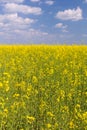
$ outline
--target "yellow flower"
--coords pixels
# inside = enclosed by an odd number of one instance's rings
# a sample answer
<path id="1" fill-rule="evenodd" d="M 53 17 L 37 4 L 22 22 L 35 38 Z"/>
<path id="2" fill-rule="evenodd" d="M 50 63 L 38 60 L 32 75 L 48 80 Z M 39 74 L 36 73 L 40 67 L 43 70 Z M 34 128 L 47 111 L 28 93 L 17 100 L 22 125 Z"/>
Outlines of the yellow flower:
<path id="1" fill-rule="evenodd" d="M 3 86 L 3 85 L 0 81 L 0 88 L 4 87 Z"/>
<path id="2" fill-rule="evenodd" d="M 47 106 L 45 101 L 42 100 L 40 106 L 40 108 L 39 108 L 42 113 L 43 111 L 46 107 Z"/>
<path id="3" fill-rule="evenodd" d="M 15 97 L 19 97 L 21 95 L 17 93 L 16 93 L 12 96 Z"/>
<path id="4" fill-rule="evenodd" d="M 72 93 L 68 93 L 68 96 L 69 100 L 72 100 Z"/>
<path id="5" fill-rule="evenodd" d="M 51 124 L 49 122 L 47 125 L 48 130 L 50 127 L 51 129 Z"/>
<path id="6" fill-rule="evenodd" d="M 87 71 L 86 69 L 85 74 L 87 77 Z"/>
<path id="7" fill-rule="evenodd" d="M 69 72 L 68 71 L 66 68 L 63 72 L 64 76 L 65 75 Z"/>
<path id="8" fill-rule="evenodd" d="M 35 76 L 32 77 L 32 82 L 35 83 L 39 82 L 38 81 L 37 77 Z"/>
<path id="9" fill-rule="evenodd" d="M 58 123 L 55 123 L 54 128 L 57 129 L 58 127 Z"/>
<path id="10" fill-rule="evenodd" d="M 81 119 L 82 119 L 82 117 L 81 113 L 78 112 L 77 115 L 78 118 Z"/>
<path id="11" fill-rule="evenodd" d="M 9 78 L 10 78 L 10 74 L 8 72 L 4 72 L 3 75 L 8 77 Z"/>
<path id="12" fill-rule="evenodd" d="M 27 122 L 31 124 L 32 123 L 35 121 L 35 118 L 31 116 L 26 116 L 27 120 Z"/>
<path id="13" fill-rule="evenodd" d="M 76 104 L 76 108 L 80 108 L 80 104 Z"/>
<path id="14" fill-rule="evenodd" d="M 31 95 L 33 90 L 32 85 L 29 85 L 27 88 L 27 93 L 26 91 L 28 97 L 29 96 Z"/>
<path id="15" fill-rule="evenodd" d="M 74 128 L 74 124 L 73 121 L 70 121 L 69 126 L 69 128 L 72 128 L 70 129 Z"/>
<path id="16" fill-rule="evenodd" d="M 60 90 L 60 96 L 62 100 L 64 99 L 65 95 L 65 91 L 64 90 Z"/>
<path id="17" fill-rule="evenodd" d="M 49 112 L 47 112 L 47 115 L 51 117 L 54 117 L 53 113 Z"/>
<path id="18" fill-rule="evenodd" d="M 0 67 L 1 69 L 2 65 L 0 62 Z"/>
<path id="19" fill-rule="evenodd" d="M 87 125 L 87 112 L 84 112 L 82 115 L 83 122 L 84 121 Z"/>
<path id="20" fill-rule="evenodd" d="M 5 84 L 5 89 L 7 93 L 9 90 L 10 89 L 8 84 Z"/>
<path id="21" fill-rule="evenodd" d="M 51 76 L 54 72 L 54 69 L 52 67 L 49 71 L 49 73 Z"/>
<path id="22" fill-rule="evenodd" d="M 62 112 L 69 112 L 69 110 L 68 106 L 64 106 L 62 109 Z"/>
<path id="23" fill-rule="evenodd" d="M 58 97 L 57 100 L 58 104 L 60 101 L 60 97 Z"/>
<path id="24" fill-rule="evenodd" d="M 4 111 L 7 115 L 8 112 L 8 109 L 5 108 Z"/>

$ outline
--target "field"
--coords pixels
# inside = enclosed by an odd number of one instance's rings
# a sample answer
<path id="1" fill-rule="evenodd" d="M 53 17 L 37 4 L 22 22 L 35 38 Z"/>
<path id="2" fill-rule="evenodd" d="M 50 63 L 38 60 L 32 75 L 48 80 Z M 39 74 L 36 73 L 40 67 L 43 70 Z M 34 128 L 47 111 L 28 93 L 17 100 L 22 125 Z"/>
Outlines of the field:
<path id="1" fill-rule="evenodd" d="M 55 46 L 42 45 L 18 46 L 12 45 L 14 46 L 0 46 L 0 130 L 87 130 L 87 73 L 87 46 L 83 45 L 84 46 L 79 46 L 75 45 L 69 46 L 64 45 L 60 46 L 54 45 Z"/>

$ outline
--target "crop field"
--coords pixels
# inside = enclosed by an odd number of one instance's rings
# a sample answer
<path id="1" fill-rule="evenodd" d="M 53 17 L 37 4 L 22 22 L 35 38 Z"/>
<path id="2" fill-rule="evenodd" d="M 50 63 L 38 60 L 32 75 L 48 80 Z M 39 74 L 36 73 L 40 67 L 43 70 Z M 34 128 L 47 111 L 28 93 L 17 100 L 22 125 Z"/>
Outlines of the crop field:
<path id="1" fill-rule="evenodd" d="M 74 45 L 70 46 L 62 45 L 32 45 L 28 46 L 28 45 L 22 46 L 24 45 L 17 45 L 9 46 L 0 46 L 0 130 L 87 130 L 87 46 L 83 45 L 78 45 L 80 46 Z"/>

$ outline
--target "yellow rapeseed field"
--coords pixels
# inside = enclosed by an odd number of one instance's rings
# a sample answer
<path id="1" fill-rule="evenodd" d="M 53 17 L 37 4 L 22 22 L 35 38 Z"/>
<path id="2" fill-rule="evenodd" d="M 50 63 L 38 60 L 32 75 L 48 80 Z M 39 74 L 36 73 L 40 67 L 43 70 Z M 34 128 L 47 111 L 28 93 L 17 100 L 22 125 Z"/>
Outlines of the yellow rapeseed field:
<path id="1" fill-rule="evenodd" d="M 15 45 L 11 46 L 9 45 L 7 46 L 0 46 L 0 130 L 87 130 L 87 46 L 83 45 L 84 46 L 71 45 L 73 46 L 59 45 L 29 45 L 31 46 L 25 45 L 26 46 L 20 45 Z"/>

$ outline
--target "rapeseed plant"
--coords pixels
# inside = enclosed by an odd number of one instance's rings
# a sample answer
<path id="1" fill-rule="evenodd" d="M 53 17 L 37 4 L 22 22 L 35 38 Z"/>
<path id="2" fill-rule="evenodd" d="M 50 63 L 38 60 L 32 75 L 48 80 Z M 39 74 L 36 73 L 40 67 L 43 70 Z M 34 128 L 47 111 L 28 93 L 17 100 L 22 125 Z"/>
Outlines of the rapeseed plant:
<path id="1" fill-rule="evenodd" d="M 0 63 L 0 130 L 57 130 L 71 130 L 69 129 L 76 130 L 87 130 L 87 99 L 86 101 L 87 95 L 87 46 L 79 46 L 75 45 L 69 46 L 64 45 L 62 46 L 54 46 L 42 45 L 34 46 L 36 45 L 26 46 L 18 46 L 12 45 L 14 46 L 1 46 L 0 49 Z"/>

